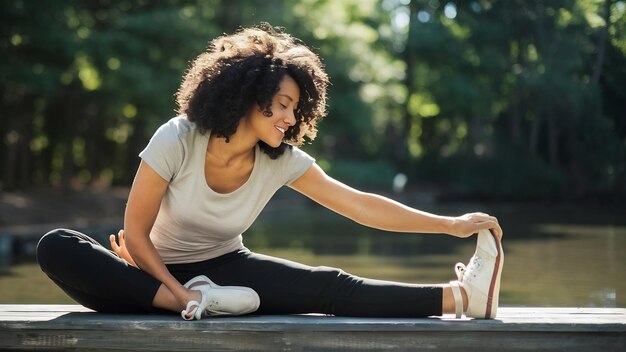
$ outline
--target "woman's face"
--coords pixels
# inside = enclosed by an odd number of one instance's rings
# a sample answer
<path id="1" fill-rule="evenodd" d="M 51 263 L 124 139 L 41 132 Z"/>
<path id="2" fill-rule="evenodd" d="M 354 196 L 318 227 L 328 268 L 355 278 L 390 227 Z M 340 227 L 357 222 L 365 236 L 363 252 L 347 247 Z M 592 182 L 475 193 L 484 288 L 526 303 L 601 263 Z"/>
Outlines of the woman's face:
<path id="1" fill-rule="evenodd" d="M 271 117 L 265 116 L 259 106 L 256 103 L 247 117 L 251 127 L 257 138 L 274 148 L 280 146 L 285 136 L 285 131 L 296 123 L 295 112 L 300 95 L 300 89 L 296 82 L 291 76 L 285 75 L 279 83 L 279 89 L 272 99 L 272 104 L 270 109 L 272 113 Z"/>

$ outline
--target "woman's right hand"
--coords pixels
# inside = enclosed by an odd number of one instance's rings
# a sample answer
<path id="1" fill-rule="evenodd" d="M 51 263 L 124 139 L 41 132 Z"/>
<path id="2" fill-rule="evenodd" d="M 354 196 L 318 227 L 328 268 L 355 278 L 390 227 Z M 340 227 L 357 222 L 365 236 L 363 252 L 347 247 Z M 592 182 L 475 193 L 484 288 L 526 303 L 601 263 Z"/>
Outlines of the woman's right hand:
<path id="1" fill-rule="evenodd" d="M 121 258 L 127 261 L 131 265 L 135 267 L 139 267 L 137 265 L 128 251 L 125 242 L 124 234 L 124 230 L 122 229 L 118 231 L 117 240 L 114 234 L 111 234 L 109 237 L 110 244 L 113 251 Z"/>
<path id="2" fill-rule="evenodd" d="M 498 222 L 497 218 L 481 212 L 477 212 L 475 213 L 470 213 L 457 217 L 451 218 L 452 222 L 451 223 L 450 234 L 456 237 L 465 238 L 474 234 L 483 229 L 492 229 L 498 240 L 502 240 L 503 232 Z"/>
<path id="3" fill-rule="evenodd" d="M 180 284 L 175 287 L 170 289 L 177 301 L 180 308 L 178 310 L 182 310 L 186 308 L 189 301 L 196 300 L 194 301 L 200 302 L 202 298 L 200 291 L 189 289 Z M 113 251 L 121 258 L 127 261 L 132 266 L 138 267 L 127 249 L 124 236 L 124 231 L 122 228 L 118 233 L 117 238 L 113 233 L 108 237 Z"/>

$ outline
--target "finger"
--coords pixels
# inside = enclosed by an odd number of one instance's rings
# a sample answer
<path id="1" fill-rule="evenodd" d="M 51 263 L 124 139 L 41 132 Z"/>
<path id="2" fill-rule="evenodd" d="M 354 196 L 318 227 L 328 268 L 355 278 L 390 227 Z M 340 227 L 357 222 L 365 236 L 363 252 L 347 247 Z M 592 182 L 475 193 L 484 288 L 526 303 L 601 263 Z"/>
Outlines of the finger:
<path id="1" fill-rule="evenodd" d="M 491 221 L 497 223 L 498 221 L 496 217 L 486 214 L 484 214 L 485 219 L 488 219 L 486 220 Z"/>
<path id="2" fill-rule="evenodd" d="M 120 246 L 124 246 L 125 242 L 124 232 L 123 230 L 119 230 L 118 235 L 118 237 L 120 242 Z"/>
<path id="3" fill-rule="evenodd" d="M 113 249 L 116 253 L 119 248 L 119 247 L 115 239 L 115 235 L 111 234 L 109 237 L 110 244 L 112 249 Z"/>
<path id="4" fill-rule="evenodd" d="M 495 229 L 498 235 L 499 240 L 501 241 L 503 237 L 503 231 L 499 224 L 497 224 L 497 227 Z"/>
<path id="5" fill-rule="evenodd" d="M 475 223 L 476 227 L 476 233 L 480 230 L 488 229 L 489 230 L 496 236 L 499 241 L 500 239 L 501 241 L 503 232 L 499 224 L 495 221 L 483 221 L 485 222 L 481 222 Z"/>
<path id="6" fill-rule="evenodd" d="M 496 238 L 500 241 L 502 240 L 503 232 L 501 228 L 498 223 L 495 222 L 490 224 L 492 225 L 489 227 L 490 231 L 494 234 Z"/>
<path id="7" fill-rule="evenodd" d="M 496 223 L 498 223 L 498 222 L 497 218 L 488 214 L 484 213 L 474 213 L 478 216 L 477 217 L 485 221 L 492 221 Z"/>

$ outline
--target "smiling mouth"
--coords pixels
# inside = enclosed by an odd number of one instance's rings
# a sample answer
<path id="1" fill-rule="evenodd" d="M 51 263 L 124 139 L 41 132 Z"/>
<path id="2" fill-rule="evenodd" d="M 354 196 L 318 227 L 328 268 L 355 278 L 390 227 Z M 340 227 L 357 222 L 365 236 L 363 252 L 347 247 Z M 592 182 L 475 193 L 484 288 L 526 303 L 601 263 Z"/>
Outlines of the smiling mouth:
<path id="1" fill-rule="evenodd" d="M 280 127 L 276 126 L 274 127 L 283 134 L 284 134 L 286 130 Z"/>

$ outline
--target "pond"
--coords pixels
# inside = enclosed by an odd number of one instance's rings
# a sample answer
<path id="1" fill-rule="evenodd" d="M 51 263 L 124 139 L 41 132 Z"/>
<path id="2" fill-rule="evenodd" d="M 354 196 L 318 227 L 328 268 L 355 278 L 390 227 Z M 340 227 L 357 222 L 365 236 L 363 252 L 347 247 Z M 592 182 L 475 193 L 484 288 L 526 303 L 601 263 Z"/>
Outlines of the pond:
<path id="1" fill-rule="evenodd" d="M 423 210 L 446 215 L 456 215 L 471 211 L 483 211 L 496 215 L 505 231 L 503 244 L 505 259 L 501 288 L 500 303 L 504 306 L 567 306 L 590 307 L 626 307 L 626 282 L 623 278 L 626 271 L 626 208 L 615 206 L 592 206 L 581 204 L 488 203 L 427 203 L 418 207 Z M 252 250 L 313 265 L 336 266 L 359 276 L 418 283 L 445 283 L 455 278 L 453 268 L 456 262 L 467 262 L 475 250 L 475 237 L 459 239 L 450 236 L 427 234 L 401 234 L 378 231 L 363 227 L 311 203 L 287 195 L 272 203 L 244 236 L 244 243 Z M 32 258 L 16 260 L 0 275 L 0 303 L 74 303 L 41 272 Z M 102 232 L 99 241 L 106 238 Z"/>

